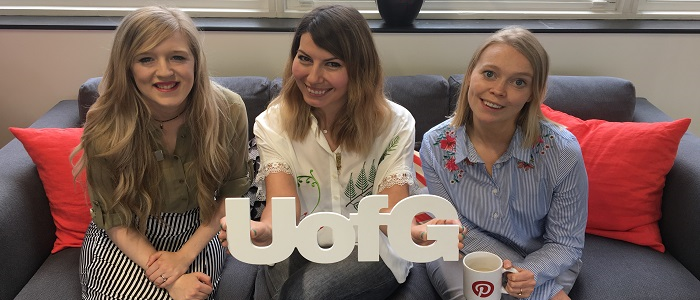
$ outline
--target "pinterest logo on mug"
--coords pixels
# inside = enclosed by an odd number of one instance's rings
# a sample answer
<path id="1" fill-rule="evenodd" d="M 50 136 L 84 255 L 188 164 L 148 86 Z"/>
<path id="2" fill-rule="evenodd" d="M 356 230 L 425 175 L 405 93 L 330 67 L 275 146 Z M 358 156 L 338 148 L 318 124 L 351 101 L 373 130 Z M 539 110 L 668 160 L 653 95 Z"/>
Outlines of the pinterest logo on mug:
<path id="1" fill-rule="evenodd" d="M 502 269 L 503 262 L 501 258 L 494 253 L 477 251 L 468 254 L 462 259 L 463 267 L 463 272 L 464 294 L 467 300 L 500 300 L 502 293 L 508 294 L 502 285 L 502 274 L 505 272 L 517 273 L 518 271 L 513 268 L 507 269 Z"/>

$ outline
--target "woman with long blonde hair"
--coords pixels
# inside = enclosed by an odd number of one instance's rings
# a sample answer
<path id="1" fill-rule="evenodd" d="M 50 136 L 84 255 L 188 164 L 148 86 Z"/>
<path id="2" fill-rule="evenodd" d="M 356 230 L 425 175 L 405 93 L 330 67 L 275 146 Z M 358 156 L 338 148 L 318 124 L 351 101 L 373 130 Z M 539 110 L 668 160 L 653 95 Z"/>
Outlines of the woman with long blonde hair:
<path id="1" fill-rule="evenodd" d="M 73 153 L 83 150 L 84 154 L 74 168 L 74 173 L 86 171 L 93 223 L 88 226 L 81 253 L 80 275 L 83 299 L 185 299 L 186 294 L 197 299 L 211 299 L 217 286 L 226 257 L 225 249 L 215 237 L 219 229 L 218 221 L 224 214 L 221 198 L 238 197 L 247 192 L 250 182 L 246 147 L 248 127 L 245 107 L 240 96 L 210 81 L 198 31 L 191 18 L 178 9 L 163 7 L 145 7 L 128 14 L 117 28 L 108 65 L 100 85 L 100 96 L 88 111 L 81 143 Z"/>

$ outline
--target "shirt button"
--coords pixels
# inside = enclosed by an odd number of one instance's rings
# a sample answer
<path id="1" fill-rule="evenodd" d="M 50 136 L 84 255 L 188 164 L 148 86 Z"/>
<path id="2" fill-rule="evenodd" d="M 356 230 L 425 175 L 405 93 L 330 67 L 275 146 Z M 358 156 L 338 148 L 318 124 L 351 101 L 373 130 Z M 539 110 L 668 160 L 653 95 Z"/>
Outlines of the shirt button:
<path id="1" fill-rule="evenodd" d="M 494 212 L 496 213 L 493 213 L 493 218 L 498 218 L 498 213 Z"/>
<path id="2" fill-rule="evenodd" d="M 179 156 L 175 155 L 174 157 L 173 155 L 174 160 L 179 160 Z"/>
<path id="3" fill-rule="evenodd" d="M 501 164 L 499 163 L 497 164 L 495 164 L 494 167 L 498 169 L 501 168 Z"/>
<path id="4" fill-rule="evenodd" d="M 498 189 L 496 188 L 495 187 L 492 191 L 492 192 L 495 196 L 498 192 Z"/>
<path id="5" fill-rule="evenodd" d="M 177 181 L 181 184 L 182 184 L 186 181 L 184 179 L 180 179 Z"/>

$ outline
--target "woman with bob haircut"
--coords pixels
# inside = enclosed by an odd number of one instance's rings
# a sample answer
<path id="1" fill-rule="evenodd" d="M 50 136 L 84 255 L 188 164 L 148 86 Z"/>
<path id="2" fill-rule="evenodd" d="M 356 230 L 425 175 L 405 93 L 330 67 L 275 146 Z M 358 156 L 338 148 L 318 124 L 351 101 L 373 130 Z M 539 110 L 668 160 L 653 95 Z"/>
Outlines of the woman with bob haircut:
<path id="1" fill-rule="evenodd" d="M 564 128 L 547 120 L 543 115 L 540 106 L 544 102 L 549 65 L 547 52 L 532 33 L 520 27 L 507 27 L 495 33 L 474 53 L 467 69 L 454 116 L 432 128 L 424 136 L 420 152 L 423 169 L 429 192 L 449 200 L 456 208 L 462 225 L 467 229 L 462 252 L 487 251 L 499 255 L 504 261 L 504 268 L 514 267 L 520 272 L 507 274 L 506 297 L 537 299 L 569 299 L 567 294 L 573 285 L 580 270 L 587 214 L 588 181 L 580 147 L 576 138 Z M 462 265 L 458 262 L 446 262 L 440 259 L 426 264 L 432 283 L 444 299 L 463 299 Z"/>
<path id="2" fill-rule="evenodd" d="M 272 241 L 272 197 L 296 197 L 297 221 L 317 212 L 334 212 L 347 216 L 356 212 L 360 200 L 367 195 L 388 195 L 389 205 L 381 212 L 389 212 L 396 203 L 408 196 L 412 187 L 416 187 L 413 166 L 415 120 L 407 110 L 385 98 L 383 88 L 383 72 L 370 29 L 365 19 L 356 9 L 343 6 L 322 6 L 314 9 L 302 18 L 295 32 L 284 75 L 280 94 L 256 120 L 254 130 L 261 161 L 256 183 L 260 186 L 258 197 L 268 200 L 260 221 L 251 221 L 251 240 L 257 245 L 270 245 Z M 330 264 L 321 264 L 308 261 L 296 251 L 287 259 L 272 266 L 263 266 L 264 281 L 256 280 L 255 299 L 384 299 L 391 295 L 398 286 L 405 281 L 412 264 L 396 255 L 389 244 L 383 227 L 379 244 L 380 262 L 358 262 L 357 248 L 344 260 Z M 319 246 L 328 247 L 332 242 L 332 234 L 327 227 L 318 231 Z M 415 224 L 412 229 L 413 240 L 420 244 L 428 244 L 420 233 L 427 226 Z M 435 219 L 431 224 L 447 222 Z M 219 237 L 225 239 L 223 230 Z M 224 218 L 221 227 L 226 228 Z"/>
<path id="3" fill-rule="evenodd" d="M 88 111 L 82 139 L 74 154 L 82 150 L 83 154 L 74 168 L 74 174 L 86 171 L 92 218 L 86 233 L 81 252 L 80 275 L 83 299 L 212 299 L 226 259 L 226 251 L 215 237 L 219 229 L 219 220 L 224 214 L 222 199 L 226 197 L 239 197 L 246 192 L 250 184 L 247 150 L 247 120 L 245 107 L 240 96 L 210 81 L 198 31 L 190 17 L 178 9 L 163 7 L 144 7 L 127 14 L 117 29 L 108 64 L 100 85 L 100 96 Z"/>

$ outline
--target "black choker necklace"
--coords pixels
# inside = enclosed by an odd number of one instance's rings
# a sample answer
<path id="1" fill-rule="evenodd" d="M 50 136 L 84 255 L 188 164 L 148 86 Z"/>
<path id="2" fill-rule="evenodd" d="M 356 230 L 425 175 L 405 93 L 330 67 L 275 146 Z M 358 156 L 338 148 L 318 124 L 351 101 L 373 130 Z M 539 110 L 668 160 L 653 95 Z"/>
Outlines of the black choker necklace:
<path id="1" fill-rule="evenodd" d="M 162 131 L 163 127 L 163 123 L 165 123 L 173 120 L 179 117 L 184 111 L 183 109 L 179 114 L 172 118 L 165 120 L 162 121 L 157 119 L 153 118 L 155 121 L 160 122 L 160 128 Z"/>

